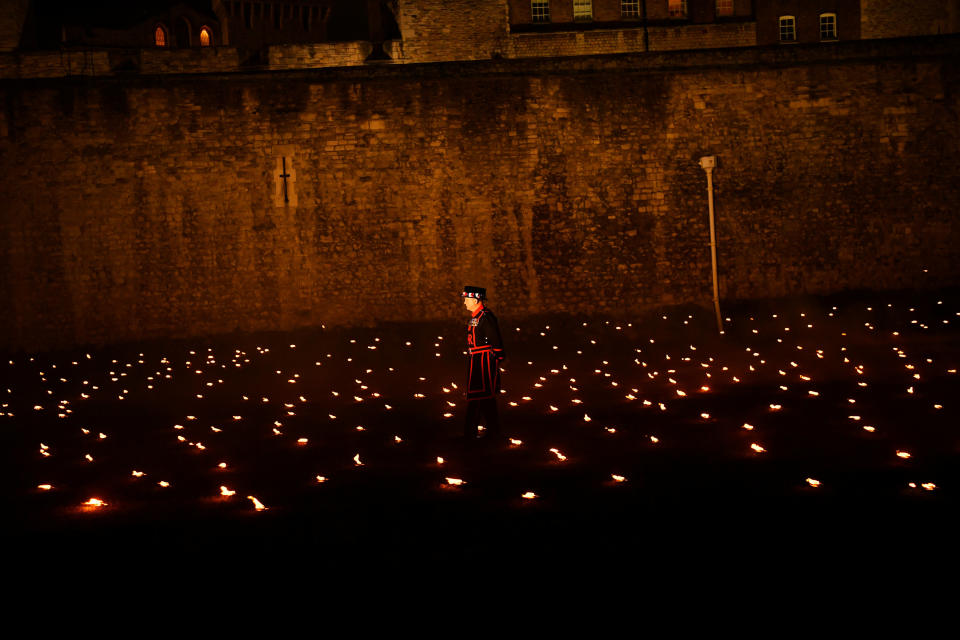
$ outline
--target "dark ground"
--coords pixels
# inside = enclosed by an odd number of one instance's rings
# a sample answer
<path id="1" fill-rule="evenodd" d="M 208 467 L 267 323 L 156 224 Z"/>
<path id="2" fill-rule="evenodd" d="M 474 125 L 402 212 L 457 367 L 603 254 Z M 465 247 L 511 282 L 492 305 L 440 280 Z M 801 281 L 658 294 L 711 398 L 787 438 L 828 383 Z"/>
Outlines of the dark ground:
<path id="1" fill-rule="evenodd" d="M 533 567 L 584 570 L 620 578 L 670 574 L 677 580 L 715 568 L 794 581 L 835 575 L 916 577 L 942 570 L 955 553 L 960 441 L 960 293 L 954 290 L 779 300 L 725 308 L 727 334 L 718 338 L 710 310 L 672 309 L 628 322 L 551 317 L 517 323 L 496 304 L 508 352 L 500 408 L 505 434 L 523 443 L 467 446 L 458 439 L 463 413 L 463 330 L 455 307 L 447 324 L 316 331 L 158 343 L 35 355 L 15 354 L 3 358 L 1 431 L 6 454 L 7 546 L 15 563 L 49 570 L 95 561 L 133 572 L 187 563 L 370 572 L 408 568 L 449 573 L 467 567 L 521 573 Z M 100 509 L 80 506 L 92 496 L 108 502 Z M 466 485 L 447 487 L 445 477 L 462 478 Z M 256 496 L 268 509 L 257 512 L 248 496 Z M 220 496 L 221 485 L 237 492 L 233 497 Z"/>

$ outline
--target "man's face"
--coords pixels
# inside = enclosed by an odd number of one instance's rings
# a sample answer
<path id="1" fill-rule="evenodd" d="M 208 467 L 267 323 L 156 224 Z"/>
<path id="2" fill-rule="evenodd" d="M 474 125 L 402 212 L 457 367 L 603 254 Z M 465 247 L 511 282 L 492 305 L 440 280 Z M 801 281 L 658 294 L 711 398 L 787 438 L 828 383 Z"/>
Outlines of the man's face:
<path id="1" fill-rule="evenodd" d="M 474 298 L 464 297 L 463 300 L 466 308 L 471 314 L 475 311 L 480 304 L 480 301 Z"/>

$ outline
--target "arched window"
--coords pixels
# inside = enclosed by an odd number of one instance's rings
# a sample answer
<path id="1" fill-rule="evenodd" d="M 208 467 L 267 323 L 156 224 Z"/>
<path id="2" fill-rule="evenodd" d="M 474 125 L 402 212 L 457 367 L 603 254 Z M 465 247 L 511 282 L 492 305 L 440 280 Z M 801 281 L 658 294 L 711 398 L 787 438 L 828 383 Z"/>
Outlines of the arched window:
<path id="1" fill-rule="evenodd" d="M 156 47 L 167 47 L 169 41 L 167 32 L 166 28 L 162 25 L 156 25 L 154 33 L 154 39 Z"/>
<path id="2" fill-rule="evenodd" d="M 200 33 L 200 47 L 208 47 L 212 45 L 213 41 L 212 30 L 206 26 L 202 26 Z"/>
<path id="3" fill-rule="evenodd" d="M 837 30 L 837 17 L 835 13 L 825 13 L 819 15 L 820 25 L 820 37 L 821 41 L 830 41 L 838 39 Z"/>
<path id="4" fill-rule="evenodd" d="M 779 16 L 779 38 L 780 42 L 796 42 L 796 21 L 795 16 Z"/>

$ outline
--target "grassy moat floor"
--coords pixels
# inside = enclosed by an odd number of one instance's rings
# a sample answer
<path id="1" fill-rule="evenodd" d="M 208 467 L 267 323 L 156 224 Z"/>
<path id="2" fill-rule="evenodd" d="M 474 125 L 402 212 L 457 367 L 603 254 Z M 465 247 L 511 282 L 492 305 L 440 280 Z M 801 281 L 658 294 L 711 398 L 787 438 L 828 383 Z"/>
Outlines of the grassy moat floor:
<path id="1" fill-rule="evenodd" d="M 22 562 L 95 558 L 136 566 L 157 557 L 286 558 L 329 568 L 490 565 L 507 566 L 525 560 L 545 565 L 583 564 L 615 573 L 628 562 L 669 567 L 680 557 L 799 570 L 828 558 L 878 567 L 934 564 L 952 550 L 960 484 L 960 291 L 946 290 L 797 298 L 727 306 L 726 335 L 718 336 L 711 310 L 674 308 L 630 322 L 553 316 L 517 322 L 495 304 L 507 350 L 500 401 L 503 442 L 462 442 L 465 312 L 452 304 L 449 323 L 239 336 L 3 357 L 1 431 L 6 455 L 7 547 Z"/>

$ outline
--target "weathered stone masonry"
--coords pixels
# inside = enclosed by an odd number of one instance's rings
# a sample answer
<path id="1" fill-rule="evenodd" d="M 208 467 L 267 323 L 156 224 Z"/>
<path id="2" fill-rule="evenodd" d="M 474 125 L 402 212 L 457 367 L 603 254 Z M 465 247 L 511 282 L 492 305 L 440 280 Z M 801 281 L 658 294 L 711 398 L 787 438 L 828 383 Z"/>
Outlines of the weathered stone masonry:
<path id="1" fill-rule="evenodd" d="M 914 285 L 925 267 L 925 284 L 958 284 L 960 186 L 958 182 L 958 38 L 851 43 L 829 48 L 799 47 L 269 73 L 6 81 L 0 84 L 0 299 L 0 349 L 29 349 L 166 336 L 458 316 L 458 288 L 465 283 L 486 284 L 506 317 L 562 308 L 573 313 L 636 313 L 639 306 L 710 301 L 705 177 L 696 159 L 714 153 L 721 163 L 715 173 L 722 295 L 724 299 Z M 295 172 L 296 207 L 277 206 L 277 163 L 283 156 Z"/>

